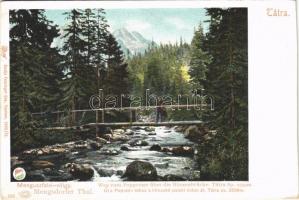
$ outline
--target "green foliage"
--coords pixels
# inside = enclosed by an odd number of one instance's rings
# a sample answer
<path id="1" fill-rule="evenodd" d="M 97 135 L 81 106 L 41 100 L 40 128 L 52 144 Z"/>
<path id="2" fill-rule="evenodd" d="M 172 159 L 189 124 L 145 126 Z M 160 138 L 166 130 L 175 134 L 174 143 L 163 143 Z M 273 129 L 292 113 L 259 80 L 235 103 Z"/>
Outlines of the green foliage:
<path id="1" fill-rule="evenodd" d="M 247 127 L 247 114 L 248 110 L 247 105 L 247 100 L 248 96 L 247 85 L 248 80 L 247 76 L 248 72 L 247 53 L 247 13 L 246 9 L 208 9 L 208 14 L 211 15 L 211 21 L 210 30 L 207 36 L 207 41 L 205 45 L 206 50 L 212 55 L 213 59 L 212 63 L 209 66 L 209 70 L 207 74 L 207 79 L 204 83 L 204 86 L 209 95 L 214 98 L 215 110 L 219 110 L 211 116 L 216 120 L 215 126 L 221 125 L 233 129 L 237 128 L 237 125 Z"/>
<path id="2" fill-rule="evenodd" d="M 63 48 L 58 49 L 51 46 L 53 39 L 59 37 L 59 31 L 55 25 L 45 17 L 44 10 L 10 10 L 10 47 L 11 69 L 11 98 L 12 146 L 29 147 L 31 143 L 38 144 L 44 139 L 37 137 L 41 132 L 38 127 L 53 125 L 48 123 L 55 121 L 57 116 L 51 116 L 49 112 L 61 109 L 68 111 L 78 109 L 89 108 L 89 99 L 93 94 L 97 94 L 100 88 L 106 89 L 106 87 L 114 93 L 124 92 L 128 91 L 128 80 L 127 65 L 123 59 L 123 54 L 114 38 L 107 30 L 108 26 L 103 8 L 94 10 L 88 9 L 82 10 L 74 9 L 65 13 L 66 17 L 66 25 L 63 31 L 61 38 L 64 42 Z M 64 114 L 64 123 L 72 124 L 80 122 L 79 118 L 73 113 L 66 116 Z M 43 112 L 48 113 L 43 121 L 40 117 L 33 117 L 33 112 Z"/>
<path id="3" fill-rule="evenodd" d="M 61 107 L 67 108 L 71 110 L 75 110 L 83 106 L 84 101 L 84 97 L 87 95 L 85 85 L 89 84 L 88 83 L 89 68 L 86 65 L 85 55 L 81 52 L 84 52 L 87 45 L 86 42 L 82 36 L 83 29 L 82 25 L 83 21 L 83 14 L 81 10 L 75 10 L 65 13 L 69 22 L 64 30 L 65 34 L 62 37 L 66 39 L 62 49 L 64 53 L 65 51 L 63 66 L 64 66 L 65 76 L 64 80 L 62 82 L 63 97 L 61 103 Z"/>
<path id="4" fill-rule="evenodd" d="M 211 17 L 209 30 L 203 43 L 203 48 L 212 58 L 211 62 L 207 65 L 206 76 L 201 76 L 193 75 L 195 80 L 199 78 L 198 83 L 203 85 L 208 95 L 213 98 L 214 102 L 215 111 L 204 114 L 203 118 L 211 129 L 215 129 L 218 133 L 215 139 L 203 143 L 199 145 L 199 162 L 201 167 L 202 179 L 213 180 L 248 180 L 248 103 L 247 86 L 248 80 L 247 76 L 248 72 L 247 53 L 247 9 L 232 8 L 230 9 L 207 9 L 207 14 Z"/>
<path id="5" fill-rule="evenodd" d="M 146 89 L 150 89 L 151 93 L 158 95 L 170 95 L 175 97 L 179 94 L 183 94 L 189 92 L 189 79 L 187 71 L 189 59 L 189 53 L 190 49 L 189 44 L 183 43 L 174 45 L 170 44 L 156 46 L 152 46 L 142 55 L 138 54 L 128 59 L 129 67 L 129 74 L 130 82 L 132 86 L 131 94 L 142 96 Z"/>
<path id="6" fill-rule="evenodd" d="M 74 110 L 89 107 L 89 98 L 94 94 L 98 94 L 99 89 L 104 89 L 105 93 L 118 95 L 128 91 L 127 74 L 126 64 L 123 59 L 123 54 L 114 37 L 107 30 L 108 26 L 104 17 L 104 13 L 103 9 L 95 10 L 86 9 L 85 11 L 79 10 L 72 10 L 69 12 L 65 13 L 69 22 L 64 31 L 66 40 L 62 49 L 65 53 L 64 63 L 65 77 L 62 83 L 62 87 L 64 94 L 61 104 L 62 107 L 68 110 Z M 72 123 L 76 121 L 76 117 L 75 113 L 72 113 L 70 122 Z"/>
<path id="7" fill-rule="evenodd" d="M 108 93 L 109 94 L 111 94 L 119 96 L 122 94 L 126 95 L 129 94 L 128 81 L 128 76 L 127 65 L 128 64 L 124 63 L 123 53 L 120 48 L 116 40 L 112 34 L 109 34 L 107 38 L 107 46 L 106 50 L 107 60 L 107 68 L 108 66 L 107 75 L 107 81 L 105 89 Z"/>
<path id="8" fill-rule="evenodd" d="M 243 130 L 227 130 L 224 132 L 222 132 L 212 139 L 199 143 L 197 148 L 198 152 L 197 160 L 199 165 L 201 169 L 201 180 L 225 180 L 229 181 L 238 180 L 248 180 L 248 137 L 247 133 Z"/>
<path id="9" fill-rule="evenodd" d="M 12 146 L 21 146 L 28 145 L 34 141 L 37 141 L 36 136 L 36 130 L 41 124 L 34 120 L 31 114 L 33 112 L 51 110 L 56 108 L 56 101 L 60 94 L 57 90 L 57 85 L 62 73 L 60 70 L 60 57 L 57 49 L 51 47 L 52 40 L 59 35 L 57 27 L 44 17 L 44 10 L 11 10 L 9 14 L 11 27 L 10 32 L 10 57 L 11 97 L 11 128 L 12 132 L 11 137 Z"/>
<path id="10" fill-rule="evenodd" d="M 103 9 L 72 10 L 66 13 L 67 24 L 63 32 L 64 45 L 61 50 L 51 47 L 53 39 L 59 36 L 58 27 L 44 17 L 43 10 L 10 10 L 10 20 L 11 96 L 12 149 L 19 149 L 27 148 L 47 143 L 47 141 L 58 142 L 70 139 L 69 135 L 62 138 L 48 138 L 37 128 L 50 121 L 33 119 L 32 112 L 45 112 L 60 109 L 70 110 L 88 108 L 89 96 L 97 93 L 102 87 L 107 93 L 117 95 L 130 93 L 134 95 L 143 96 L 146 89 L 157 95 L 169 95 L 175 98 L 179 95 L 189 95 L 191 90 L 205 89 L 207 95 L 213 98 L 215 110 L 201 113 L 183 110 L 168 113 L 168 118 L 176 120 L 203 119 L 209 128 L 217 131 L 217 135 L 211 140 L 206 140 L 198 144 L 198 154 L 197 159 L 200 167 L 202 180 L 248 180 L 248 99 L 247 26 L 247 9 L 231 8 L 229 9 L 207 9 L 207 13 L 210 17 L 209 31 L 205 35 L 201 26 L 195 31 L 191 45 L 185 43 L 181 40 L 179 44 L 151 45 L 144 54 L 135 55 L 128 58 L 127 65 L 120 47 L 111 33 L 107 30 L 108 26 Z M 127 120 L 126 115 L 115 112 L 110 112 L 105 115 L 108 121 Z M 71 124 L 78 121 L 73 113 L 67 117 Z M 95 116 L 88 115 L 87 119 L 91 119 Z M 183 99 L 181 105 L 187 102 Z"/>
<path id="11" fill-rule="evenodd" d="M 208 66 L 211 62 L 211 57 L 208 53 L 203 50 L 203 45 L 206 39 L 201 25 L 200 24 L 198 28 L 194 33 L 194 35 L 191 44 L 191 49 L 190 70 L 190 75 L 192 78 L 192 82 L 193 88 L 198 90 L 203 88 L 202 84 L 205 79 L 206 81 L 206 74 L 208 70 Z"/>

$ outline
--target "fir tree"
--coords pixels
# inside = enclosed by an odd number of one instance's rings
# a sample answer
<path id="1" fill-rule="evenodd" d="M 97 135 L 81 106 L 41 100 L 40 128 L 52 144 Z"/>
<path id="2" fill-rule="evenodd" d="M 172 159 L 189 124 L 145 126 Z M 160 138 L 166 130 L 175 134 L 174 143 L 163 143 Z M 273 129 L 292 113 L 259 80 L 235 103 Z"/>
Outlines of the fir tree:
<path id="1" fill-rule="evenodd" d="M 119 95 L 124 94 L 128 94 L 129 90 L 128 89 L 128 76 L 127 65 L 124 61 L 123 53 L 120 48 L 120 47 L 116 41 L 116 40 L 112 34 L 109 34 L 107 38 L 106 50 L 107 62 L 108 71 L 107 78 L 107 87 L 106 87 L 109 93 L 110 94 Z"/>
<path id="2" fill-rule="evenodd" d="M 82 32 L 82 36 L 85 41 L 84 50 L 83 54 L 85 58 L 84 63 L 84 71 L 86 71 L 82 74 L 86 75 L 85 79 L 87 80 L 85 91 L 86 95 L 84 98 L 86 102 L 95 92 L 97 87 L 96 82 L 97 77 L 96 68 L 97 64 L 96 59 L 97 53 L 98 55 L 97 41 L 97 37 L 98 25 L 96 16 L 92 9 L 85 9 L 81 16 Z"/>
<path id="3" fill-rule="evenodd" d="M 44 10 L 10 10 L 10 45 L 11 89 L 11 103 L 12 145 L 20 147 L 32 143 L 32 139 L 36 139 L 35 133 L 35 129 L 38 124 L 32 117 L 31 112 L 50 110 L 56 108 L 54 103 L 59 97 L 59 91 L 56 84 L 61 77 L 61 70 L 59 67 L 59 55 L 57 49 L 51 47 L 52 40 L 59 35 L 57 27 L 44 17 Z"/>
<path id="4" fill-rule="evenodd" d="M 83 31 L 82 24 L 82 17 L 83 15 L 81 10 L 74 9 L 65 13 L 69 22 L 68 26 L 64 29 L 65 35 L 62 37 L 66 39 L 62 49 L 65 53 L 63 65 L 65 73 L 65 77 L 62 83 L 63 97 L 61 103 L 62 107 L 68 110 L 75 110 L 85 106 L 85 99 L 88 94 L 86 91 L 86 87 L 89 83 L 88 74 L 89 70 L 87 70 L 85 57 L 84 53 L 86 53 L 86 42 L 82 35 Z M 76 121 L 76 113 L 73 111 L 69 122 L 72 123 Z"/>
<path id="5" fill-rule="evenodd" d="M 96 12 L 95 16 L 96 16 L 97 27 L 95 31 L 96 31 L 96 49 L 95 60 L 94 60 L 96 68 L 95 70 L 96 72 L 96 82 L 95 80 L 96 86 L 96 94 L 98 93 L 99 89 L 103 89 L 105 87 L 105 83 L 104 80 L 106 75 L 107 69 L 106 61 L 107 57 L 107 38 L 109 34 L 108 30 L 107 30 L 109 26 L 108 27 L 107 21 L 105 18 L 105 13 L 103 9 L 96 9 L 95 12 Z"/>
<path id="6" fill-rule="evenodd" d="M 213 58 L 209 65 L 203 85 L 206 90 L 207 94 L 213 98 L 215 110 L 210 112 L 205 115 L 204 119 L 210 127 L 217 130 L 217 136 L 214 140 L 199 145 L 199 154 L 204 155 L 199 158 L 202 171 L 201 175 L 202 179 L 213 180 L 248 180 L 248 123 L 247 84 L 248 80 L 247 75 L 248 66 L 247 59 L 247 9 L 233 8 L 229 9 L 207 9 L 207 14 L 211 17 L 209 30 L 204 45 L 205 49 Z"/>
<path id="7" fill-rule="evenodd" d="M 191 44 L 191 50 L 190 71 L 190 76 L 192 77 L 192 81 L 194 89 L 201 89 L 203 88 L 202 83 L 203 85 L 203 82 L 206 78 L 207 67 L 210 62 L 211 58 L 210 57 L 203 49 L 203 45 L 205 38 L 203 31 L 202 25 L 200 24 L 197 30 L 195 30 L 193 38 Z"/>

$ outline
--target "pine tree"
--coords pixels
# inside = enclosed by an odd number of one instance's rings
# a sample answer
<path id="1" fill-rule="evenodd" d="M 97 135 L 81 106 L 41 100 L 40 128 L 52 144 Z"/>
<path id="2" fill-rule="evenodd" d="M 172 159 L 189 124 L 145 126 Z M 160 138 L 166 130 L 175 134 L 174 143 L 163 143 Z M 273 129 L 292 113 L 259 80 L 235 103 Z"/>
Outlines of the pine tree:
<path id="1" fill-rule="evenodd" d="M 87 70 L 85 57 L 84 53 L 86 53 L 86 42 L 83 37 L 82 18 L 83 14 L 81 10 L 72 9 L 71 11 L 64 13 L 69 21 L 69 23 L 65 29 L 64 28 L 65 35 L 62 37 L 66 39 L 63 46 L 62 51 L 65 52 L 64 60 L 63 65 L 65 73 L 65 77 L 62 83 L 63 97 L 60 106 L 68 110 L 75 110 L 85 106 L 87 93 L 86 88 L 89 82 L 88 75 L 89 70 Z M 76 113 L 72 112 L 70 119 L 70 123 L 74 123 L 76 120 Z"/>
<path id="2" fill-rule="evenodd" d="M 208 112 L 203 120 L 207 121 L 210 128 L 216 129 L 218 133 L 215 140 L 200 144 L 199 150 L 199 154 L 204 155 L 199 158 L 202 171 L 201 175 L 203 179 L 214 180 L 248 180 L 248 109 L 247 102 L 248 98 L 247 91 L 248 93 L 247 84 L 248 80 L 247 76 L 248 72 L 247 53 L 247 9 L 243 8 L 232 8 L 228 9 L 207 9 L 207 14 L 211 17 L 209 31 L 206 39 L 203 45 L 205 49 L 213 58 L 209 65 L 203 85 L 206 90 L 207 94 L 213 98 L 215 110 Z"/>
<path id="3" fill-rule="evenodd" d="M 215 107 L 224 109 L 221 114 L 217 112 L 218 116 L 217 120 L 221 124 L 232 129 L 236 128 L 236 124 L 243 125 L 245 129 L 247 126 L 247 117 L 243 118 L 241 116 L 247 113 L 247 70 L 248 66 L 247 61 L 247 14 L 246 9 L 228 9 L 224 10 L 220 9 L 208 9 L 208 14 L 212 17 L 210 31 L 207 37 L 206 47 L 213 57 L 213 61 L 209 66 L 209 70 L 207 74 L 207 80 L 204 85 L 209 94 L 215 98 Z M 236 117 L 237 112 L 240 112 L 241 117 Z"/>
<path id="4" fill-rule="evenodd" d="M 96 14 L 95 15 L 97 24 L 96 33 L 96 51 L 95 58 L 94 62 L 96 67 L 95 71 L 96 73 L 96 82 L 95 80 L 96 85 L 96 89 L 95 93 L 97 94 L 99 90 L 99 89 L 103 89 L 105 87 L 105 83 L 104 80 L 106 76 L 107 68 L 106 62 L 107 56 L 107 38 L 109 34 L 107 21 L 105 18 L 105 13 L 103 9 L 99 9 L 95 10 Z"/>
<path id="5" fill-rule="evenodd" d="M 203 87 L 202 85 L 205 79 L 206 79 L 207 67 L 211 60 L 211 58 L 203 49 L 203 45 L 205 38 L 202 25 L 200 24 L 197 30 L 195 30 L 193 40 L 192 38 L 191 46 L 191 50 L 190 71 L 190 76 L 192 77 L 192 81 L 194 89 L 202 89 Z"/>
<path id="6" fill-rule="evenodd" d="M 98 55 L 97 42 L 97 32 L 99 27 L 98 26 L 97 18 L 93 10 L 91 9 L 85 9 L 81 16 L 82 32 L 82 36 L 85 41 L 84 51 L 83 54 L 85 58 L 84 63 L 85 72 L 83 74 L 87 76 L 85 78 L 88 82 L 85 87 L 86 96 L 84 97 L 85 101 L 89 101 L 87 100 L 94 94 L 95 94 L 97 86 L 96 83 L 97 76 L 96 69 L 97 64 L 96 59 L 97 53 Z"/>
<path id="7" fill-rule="evenodd" d="M 148 59 L 147 57 L 146 69 L 144 77 L 144 85 L 145 89 L 150 89 L 151 91 L 151 93 L 153 93 L 157 95 L 163 95 L 164 93 L 163 89 L 161 88 L 163 85 L 163 80 L 161 70 L 161 65 L 160 59 L 153 55 L 150 55 Z"/>
<path id="8" fill-rule="evenodd" d="M 59 35 L 57 26 L 52 24 L 53 23 L 45 18 L 43 10 L 10 10 L 10 44 L 11 90 L 11 107 L 12 141 L 12 145 L 20 147 L 32 143 L 32 139 L 36 139 L 35 133 L 35 129 L 38 124 L 32 117 L 31 112 L 50 110 L 55 107 L 54 102 L 58 100 L 59 91 L 56 84 L 60 78 L 61 72 L 59 68 L 59 55 L 57 49 L 51 47 L 52 40 Z"/>
<path id="9" fill-rule="evenodd" d="M 119 95 L 123 94 L 127 95 L 129 91 L 128 88 L 128 74 L 127 65 L 124 61 L 124 57 L 120 47 L 112 34 L 109 34 L 107 38 L 106 50 L 107 62 L 108 71 L 107 74 L 107 86 L 106 88 L 109 94 Z"/>

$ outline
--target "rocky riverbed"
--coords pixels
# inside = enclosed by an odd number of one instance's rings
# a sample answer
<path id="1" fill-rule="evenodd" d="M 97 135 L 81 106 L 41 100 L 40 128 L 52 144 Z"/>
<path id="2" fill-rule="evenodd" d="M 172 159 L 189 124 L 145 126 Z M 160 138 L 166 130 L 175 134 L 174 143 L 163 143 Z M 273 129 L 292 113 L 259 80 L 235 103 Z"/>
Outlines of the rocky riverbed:
<path id="1" fill-rule="evenodd" d="M 26 171 L 27 175 L 24 181 L 101 181 L 105 180 L 112 181 L 122 181 L 131 180 L 136 181 L 140 180 L 163 181 L 200 180 L 200 172 L 194 158 L 197 153 L 194 147 L 198 138 L 210 139 L 213 134 L 200 135 L 200 131 L 195 127 L 189 127 L 183 130 L 179 128 L 157 127 L 136 127 L 131 129 L 116 129 L 108 133 L 94 139 L 81 140 L 39 148 L 27 150 L 11 157 L 11 162 L 12 170 L 17 167 L 23 167 Z M 186 138 L 191 138 L 192 140 Z"/>

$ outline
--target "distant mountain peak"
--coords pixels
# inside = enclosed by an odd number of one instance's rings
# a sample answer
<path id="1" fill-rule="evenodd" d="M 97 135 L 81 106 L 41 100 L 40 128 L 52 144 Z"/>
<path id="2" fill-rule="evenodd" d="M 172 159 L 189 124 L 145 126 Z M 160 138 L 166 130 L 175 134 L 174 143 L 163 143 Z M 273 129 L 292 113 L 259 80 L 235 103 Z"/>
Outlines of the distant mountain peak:
<path id="1" fill-rule="evenodd" d="M 125 28 L 121 28 L 116 30 L 112 33 L 121 47 L 126 56 L 133 55 L 139 53 L 144 53 L 147 48 L 151 45 L 153 44 L 153 42 L 143 37 L 139 32 L 135 31 L 130 32 Z"/>

